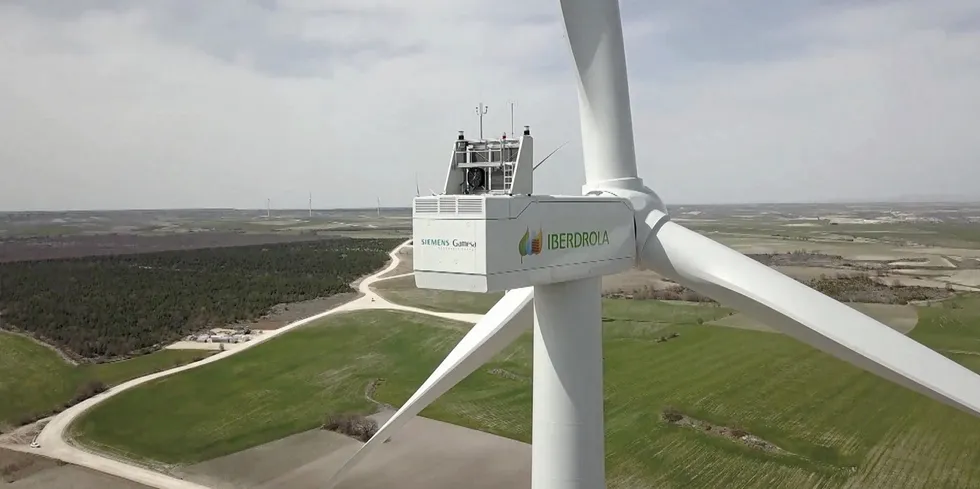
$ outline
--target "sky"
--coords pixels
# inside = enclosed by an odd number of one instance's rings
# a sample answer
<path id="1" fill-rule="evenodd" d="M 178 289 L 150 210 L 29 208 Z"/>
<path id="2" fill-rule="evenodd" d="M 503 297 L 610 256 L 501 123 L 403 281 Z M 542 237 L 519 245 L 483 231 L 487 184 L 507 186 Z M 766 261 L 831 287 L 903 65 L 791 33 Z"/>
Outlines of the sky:
<path id="1" fill-rule="evenodd" d="M 583 177 L 576 83 L 557 1 L 388 0 L 4 0 L 0 12 L 0 210 L 228 207 L 305 207 L 311 191 L 315 207 L 357 207 L 410 205 L 417 177 L 422 191 L 441 190 L 456 130 L 478 135 L 477 103 L 487 103 L 486 134 L 510 131 L 510 103 L 514 101 L 516 126 L 530 125 L 539 157 L 566 141 L 570 142 L 534 174 L 536 193 L 580 194 Z M 622 0 L 639 174 L 668 204 L 879 200 L 923 195 L 980 198 L 980 3 L 975 0 L 892 1 Z"/>

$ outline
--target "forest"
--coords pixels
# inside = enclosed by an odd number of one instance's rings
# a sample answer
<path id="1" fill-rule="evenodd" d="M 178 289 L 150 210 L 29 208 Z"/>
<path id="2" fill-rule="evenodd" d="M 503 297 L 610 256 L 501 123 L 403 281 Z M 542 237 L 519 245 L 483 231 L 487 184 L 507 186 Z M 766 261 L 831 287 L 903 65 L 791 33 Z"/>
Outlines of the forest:
<path id="1" fill-rule="evenodd" d="M 81 359 L 101 361 L 150 352 L 193 332 L 262 316 L 274 305 L 318 298 L 351 291 L 350 282 L 386 264 L 389 252 L 401 240 L 335 238 L 317 241 L 35 261 L 25 261 L 0 264 L 0 309 L 4 327 L 24 331 Z"/>

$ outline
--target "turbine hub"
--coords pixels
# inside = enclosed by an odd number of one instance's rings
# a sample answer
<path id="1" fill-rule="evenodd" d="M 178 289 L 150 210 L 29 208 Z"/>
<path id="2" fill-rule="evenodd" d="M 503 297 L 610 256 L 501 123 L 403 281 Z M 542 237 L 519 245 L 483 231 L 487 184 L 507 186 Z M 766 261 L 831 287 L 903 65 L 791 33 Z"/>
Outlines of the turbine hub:
<path id="1" fill-rule="evenodd" d="M 636 266 L 641 269 L 650 268 L 650 264 L 644 262 L 643 257 L 648 255 L 642 253 L 648 240 L 662 224 L 670 219 L 662 199 L 653 190 L 643 185 L 641 178 L 629 178 L 620 180 L 602 182 L 598 185 L 588 185 L 583 186 L 584 195 L 613 196 L 626 199 L 634 209 L 634 225 L 636 249 Z"/>

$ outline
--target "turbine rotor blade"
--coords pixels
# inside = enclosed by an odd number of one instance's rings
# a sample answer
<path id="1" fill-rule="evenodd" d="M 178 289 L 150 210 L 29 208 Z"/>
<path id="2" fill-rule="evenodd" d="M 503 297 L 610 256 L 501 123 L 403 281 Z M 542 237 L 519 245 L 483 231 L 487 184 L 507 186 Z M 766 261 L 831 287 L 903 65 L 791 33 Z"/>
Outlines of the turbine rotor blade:
<path id="1" fill-rule="evenodd" d="M 591 185 L 637 179 L 637 170 L 625 50 L 619 0 L 560 0 L 563 21 L 569 46 L 576 66 L 582 137 L 582 146 L 586 183 Z"/>
<path id="2" fill-rule="evenodd" d="M 891 328 L 744 255 L 695 232 L 662 218 L 640 252 L 646 266 L 726 305 L 743 312 L 798 340 L 886 379 L 974 415 L 980 416 L 980 376 L 951 360 Z"/>
<path id="3" fill-rule="evenodd" d="M 508 291 L 463 338 L 423 384 L 405 403 L 341 468 L 327 483 L 327 489 L 332 488 L 363 458 L 389 438 L 407 422 L 447 391 L 491 359 L 514 341 L 533 325 L 533 286 Z"/>

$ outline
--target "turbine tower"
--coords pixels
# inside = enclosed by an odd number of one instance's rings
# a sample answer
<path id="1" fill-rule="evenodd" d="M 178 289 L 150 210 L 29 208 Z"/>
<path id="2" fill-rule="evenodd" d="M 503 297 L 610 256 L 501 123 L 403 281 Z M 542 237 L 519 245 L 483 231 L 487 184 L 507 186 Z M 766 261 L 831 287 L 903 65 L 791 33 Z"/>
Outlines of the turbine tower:
<path id="1" fill-rule="evenodd" d="M 311 191 L 309 194 L 309 217 L 312 218 L 313 216 L 312 194 L 312 192 Z"/>
<path id="2" fill-rule="evenodd" d="M 513 164 L 508 163 L 508 148 L 501 144 L 502 158 L 493 163 L 494 141 L 475 142 L 457 138 L 443 196 L 415 198 L 413 205 L 414 268 L 418 288 L 508 293 L 470 330 L 416 392 L 328 482 L 328 488 L 340 481 L 351 467 L 393 435 L 407 421 L 518 338 L 533 323 L 532 489 L 595 489 L 605 487 L 600 278 L 635 266 L 649 269 L 757 319 L 787 335 L 891 381 L 980 417 L 980 376 L 885 325 L 742 254 L 671 221 L 660 198 L 637 175 L 620 9 L 618 0 L 560 0 L 565 29 L 576 66 L 586 180 L 582 196 L 552 196 L 531 194 L 531 138 L 526 128 Z"/>

